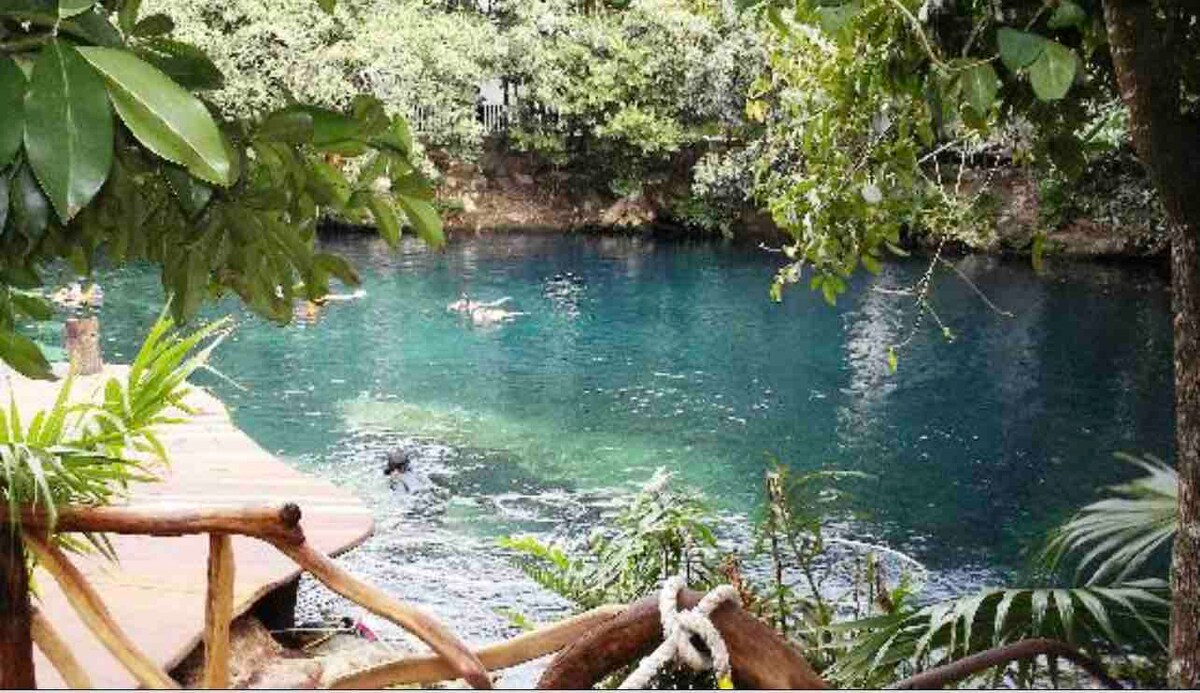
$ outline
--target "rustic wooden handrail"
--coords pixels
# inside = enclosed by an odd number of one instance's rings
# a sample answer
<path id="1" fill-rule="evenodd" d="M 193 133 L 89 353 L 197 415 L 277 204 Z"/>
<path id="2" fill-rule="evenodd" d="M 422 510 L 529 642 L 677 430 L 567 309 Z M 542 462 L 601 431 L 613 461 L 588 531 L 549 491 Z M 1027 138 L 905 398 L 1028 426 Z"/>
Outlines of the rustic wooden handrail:
<path id="1" fill-rule="evenodd" d="M 45 538 L 28 532 L 24 536 L 25 545 L 35 556 L 40 564 L 55 580 L 80 618 L 102 643 L 134 676 L 141 685 L 151 688 L 179 688 L 178 684 L 173 680 L 132 642 L 115 621 L 98 594 L 81 573 L 59 548 Z"/>
<path id="2" fill-rule="evenodd" d="M 234 566 L 230 540 L 232 535 L 250 536 L 271 544 L 334 591 L 401 626 L 426 642 L 455 677 L 460 677 L 479 689 L 492 687 L 483 664 L 467 646 L 433 616 L 401 602 L 338 567 L 332 560 L 306 543 L 300 524 L 301 512 L 294 503 L 276 507 L 219 508 L 157 511 L 125 507 L 78 507 L 61 509 L 54 520 L 44 511 L 24 507 L 21 512 L 23 543 L 55 580 L 82 621 L 143 686 L 153 688 L 179 688 L 177 683 L 135 646 L 115 622 L 100 597 L 70 560 L 50 539 L 51 532 L 76 532 L 166 536 L 209 534 L 210 542 L 204 637 L 205 656 L 204 685 L 210 688 L 228 687 L 229 623 L 232 616 Z M 65 643 L 49 628 L 42 628 L 39 646 L 70 686 L 86 681 Z M 23 662 L 0 662 L 0 669 L 24 670 L 25 677 L 12 680 L 32 681 L 33 659 Z M 13 528 L 0 519 L 0 533 Z"/>
<path id="3" fill-rule="evenodd" d="M 509 668 L 558 651 L 625 611 L 625 605 L 606 605 L 480 649 L 474 653 L 489 671 Z M 444 659 L 432 656 L 412 656 L 398 659 L 348 674 L 331 682 L 329 689 L 374 689 L 407 684 L 419 684 L 426 685 L 454 678 L 455 672 Z"/>
<path id="4" fill-rule="evenodd" d="M 281 506 L 249 506 L 234 508 L 153 509 L 121 506 L 87 507 L 80 506 L 61 508 L 54 519 L 43 509 L 22 509 L 21 524 L 24 529 L 38 531 L 103 533 L 168 537 L 201 534 L 224 534 L 248 536 L 270 542 L 300 545 L 306 542 L 300 523 L 302 512 L 296 504 L 288 503 Z M 0 513 L 0 528 L 8 517 Z"/>

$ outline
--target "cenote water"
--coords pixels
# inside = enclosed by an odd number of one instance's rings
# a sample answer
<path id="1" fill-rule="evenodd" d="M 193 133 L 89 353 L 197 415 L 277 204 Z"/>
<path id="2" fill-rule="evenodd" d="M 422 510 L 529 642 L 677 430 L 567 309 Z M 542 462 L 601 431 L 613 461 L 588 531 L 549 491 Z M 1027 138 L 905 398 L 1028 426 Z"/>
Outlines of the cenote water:
<path id="1" fill-rule="evenodd" d="M 511 533 L 577 537 L 598 522 L 617 496 L 645 482 L 659 466 L 676 472 L 676 482 L 704 491 L 732 526 L 743 522 L 759 500 L 763 472 L 772 457 L 800 470 L 858 470 L 871 476 L 848 484 L 849 506 L 859 516 L 840 530 L 907 551 L 932 570 L 925 596 L 941 596 L 1016 576 L 1043 532 L 1110 484 L 1136 475 L 1113 451 L 1171 455 L 1172 398 L 1168 291 L 1162 279 L 1148 269 L 1058 262 L 1040 277 L 1025 264 L 978 257 L 956 260 L 959 269 L 1011 318 L 990 309 L 970 286 L 948 272 L 937 277 L 936 310 L 956 336 L 950 343 L 926 323 L 900 355 L 898 372 L 888 375 L 886 347 L 909 337 L 914 316 L 908 300 L 876 290 L 911 285 L 926 268 L 922 260 L 891 263 L 879 277 L 860 276 L 834 308 L 801 286 L 774 305 L 767 291 L 778 257 L 733 245 L 554 235 L 505 235 L 460 241 L 437 253 L 412 242 L 394 253 L 374 239 L 350 238 L 325 241 L 361 268 L 365 298 L 329 305 L 316 322 L 271 326 L 229 300 L 205 312 L 237 314 L 239 328 L 215 356 L 215 366 L 244 390 L 211 376 L 202 378 L 228 403 L 236 422 L 269 451 L 358 492 L 377 514 L 377 535 L 342 560 L 383 587 L 434 610 L 473 642 L 512 635 L 505 608 L 539 619 L 561 613 L 565 604 L 524 578 L 495 547 L 495 537 Z M 134 267 L 100 276 L 107 293 L 102 319 L 108 360 L 127 360 L 162 304 L 157 275 Z M 445 309 L 463 290 L 479 301 L 511 296 L 509 308 L 527 313 L 508 325 L 474 328 Z M 381 471 L 384 450 L 407 446 L 421 481 L 409 490 L 388 488 Z M 304 588 L 308 609 L 338 608 L 318 590 Z"/>

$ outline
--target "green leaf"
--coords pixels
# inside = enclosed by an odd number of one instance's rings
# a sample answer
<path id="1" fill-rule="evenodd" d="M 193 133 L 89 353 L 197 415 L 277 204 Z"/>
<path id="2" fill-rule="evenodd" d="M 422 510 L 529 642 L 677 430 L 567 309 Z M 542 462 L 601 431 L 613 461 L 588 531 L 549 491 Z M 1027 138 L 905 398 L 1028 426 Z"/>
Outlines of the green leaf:
<path id="1" fill-rule="evenodd" d="M 1048 21 L 1047 26 L 1052 29 L 1063 29 L 1071 27 L 1082 27 L 1087 18 L 1087 15 L 1083 8 L 1070 0 L 1061 0 L 1057 8 Z"/>
<path id="2" fill-rule="evenodd" d="M 113 156 L 113 120 L 103 82 L 69 43 L 56 39 L 43 48 L 34 66 L 25 105 L 26 124 L 24 138 L 27 159 L 34 173 L 62 222 L 66 224 L 95 196 L 108 176 Z"/>
<path id="3" fill-rule="evenodd" d="M 301 111 L 311 116 L 313 124 L 313 145 L 320 150 L 352 156 L 364 153 L 366 148 L 362 141 L 363 133 L 361 126 L 356 120 L 335 111 L 314 106 L 301 105 L 290 107 L 284 111 Z"/>
<path id="4" fill-rule="evenodd" d="M 388 244 L 394 247 L 399 242 L 401 230 L 399 221 L 390 203 L 380 195 L 373 195 L 367 200 L 367 205 L 376 221 L 380 234 Z"/>
<path id="5" fill-rule="evenodd" d="M 123 45 L 123 39 L 119 31 L 109 22 L 107 15 L 98 8 L 93 8 L 71 18 L 62 20 L 59 24 L 59 33 L 82 39 L 86 42 L 95 45 L 115 47 Z"/>
<path id="6" fill-rule="evenodd" d="M 49 364 L 36 344 L 27 337 L 9 329 L 0 329 L 0 358 L 24 376 L 35 379 L 52 380 L 56 379 Z"/>
<path id="7" fill-rule="evenodd" d="M 284 109 L 269 114 L 259 125 L 255 131 L 254 138 L 291 144 L 304 144 L 312 141 L 314 136 L 314 124 L 312 116 L 308 113 L 294 109 Z"/>
<path id="8" fill-rule="evenodd" d="M 1029 73 L 1033 89 L 1038 98 L 1043 101 L 1052 101 L 1060 99 L 1066 94 L 1074 79 L 1076 71 L 1076 60 L 1072 50 L 1056 42 L 1047 41 L 1044 50 L 1030 66 Z"/>
<path id="9" fill-rule="evenodd" d="M 37 239 L 42 236 L 49 221 L 50 206 L 27 165 L 22 165 L 13 177 L 9 196 L 13 229 L 29 239 Z"/>
<path id="10" fill-rule="evenodd" d="M 965 97 L 970 107 L 980 116 L 986 116 L 995 100 L 998 89 L 999 78 L 990 63 L 979 63 L 964 71 L 962 78 L 962 83 Z"/>
<path id="11" fill-rule="evenodd" d="M 113 103 L 123 122 L 142 144 L 161 157 L 184 167 L 197 178 L 221 186 L 228 186 L 233 180 L 231 161 L 213 118 L 202 103 L 159 70 L 128 51 L 96 47 L 78 49 L 106 78 Z"/>
<path id="12" fill-rule="evenodd" d="M 164 174 L 172 191 L 175 195 L 185 213 L 191 218 L 204 209 L 212 197 L 213 189 L 205 183 L 196 179 L 179 167 L 169 165 L 164 168 Z"/>
<path id="13" fill-rule="evenodd" d="M 1002 61 L 1009 70 L 1015 73 L 1033 63 L 1042 53 L 1048 41 L 1041 36 L 1004 27 L 997 30 L 997 42 Z"/>
<path id="14" fill-rule="evenodd" d="M 861 9 L 862 5 L 858 0 L 854 0 L 840 5 L 819 7 L 816 11 L 821 28 L 828 33 L 836 33 L 847 25 Z"/>
<path id="15" fill-rule="evenodd" d="M 14 308 L 30 318 L 37 321 L 42 321 L 49 320 L 53 315 L 53 309 L 47 300 L 35 295 L 16 291 L 11 291 L 10 295 Z"/>
<path id="16" fill-rule="evenodd" d="M 204 51 L 189 44 L 162 37 L 140 42 L 134 50 L 137 55 L 156 67 L 177 83 L 190 90 L 208 90 L 221 88 L 224 84 L 224 76 Z"/>
<path id="17" fill-rule="evenodd" d="M 432 204 L 426 201 L 404 195 L 396 195 L 395 198 L 419 236 L 429 245 L 435 247 L 442 247 L 445 243 L 442 222 Z"/>
<path id="18" fill-rule="evenodd" d="M 59 16 L 63 18 L 69 18 L 91 9 L 95 5 L 95 0 L 60 0 L 58 10 Z"/>
<path id="19" fill-rule="evenodd" d="M 336 7 L 336 0 L 317 0 L 318 5 L 325 13 L 329 14 L 333 14 Z"/>
<path id="20" fill-rule="evenodd" d="M 21 146 L 24 127 L 24 104 L 27 82 L 24 73 L 13 59 L 7 56 L 0 56 L 0 169 L 11 163 Z"/>
<path id="21" fill-rule="evenodd" d="M 142 0 L 122 0 L 118 14 L 118 24 L 122 32 L 128 35 L 132 33 L 136 24 Z"/>
<path id="22" fill-rule="evenodd" d="M 132 34 L 135 36 L 147 38 L 156 37 L 172 32 L 175 27 L 174 22 L 168 15 L 157 13 L 148 16 L 137 22 L 133 29 Z"/>

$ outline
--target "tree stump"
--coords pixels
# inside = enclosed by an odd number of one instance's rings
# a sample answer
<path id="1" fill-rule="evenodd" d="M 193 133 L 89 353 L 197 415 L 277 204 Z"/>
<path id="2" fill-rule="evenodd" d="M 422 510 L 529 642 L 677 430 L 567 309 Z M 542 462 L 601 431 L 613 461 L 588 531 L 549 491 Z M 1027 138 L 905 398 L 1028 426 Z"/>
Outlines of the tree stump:
<path id="1" fill-rule="evenodd" d="M 83 318 L 70 318 L 66 321 L 65 330 L 65 343 L 69 358 L 71 370 L 78 375 L 92 375 L 100 372 L 103 368 L 103 363 L 99 338 L 99 321 L 95 316 Z"/>

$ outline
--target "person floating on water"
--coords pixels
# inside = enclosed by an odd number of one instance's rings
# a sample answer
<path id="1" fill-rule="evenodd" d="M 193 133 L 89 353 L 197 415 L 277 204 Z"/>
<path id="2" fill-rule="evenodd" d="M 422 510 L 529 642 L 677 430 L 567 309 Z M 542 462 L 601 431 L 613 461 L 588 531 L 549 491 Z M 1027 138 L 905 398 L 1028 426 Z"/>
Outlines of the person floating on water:
<path id="1" fill-rule="evenodd" d="M 510 311 L 500 307 L 513 299 L 507 296 L 493 301 L 481 302 L 472 301 L 464 291 L 457 301 L 453 302 L 446 307 L 448 311 L 458 313 L 470 317 L 473 324 L 478 325 L 490 325 L 508 321 L 527 313 L 516 311 Z"/>
<path id="2" fill-rule="evenodd" d="M 301 319 L 310 323 L 315 322 L 320 315 L 322 309 L 330 302 L 347 302 L 363 298 L 367 295 L 365 290 L 359 289 L 349 294 L 338 294 L 328 293 L 322 296 L 311 299 L 304 300 L 298 314 Z"/>
<path id="3" fill-rule="evenodd" d="M 57 290 L 51 297 L 51 300 L 62 308 L 88 308 L 103 305 L 103 292 L 99 285 L 92 283 L 85 289 L 79 280 Z"/>

